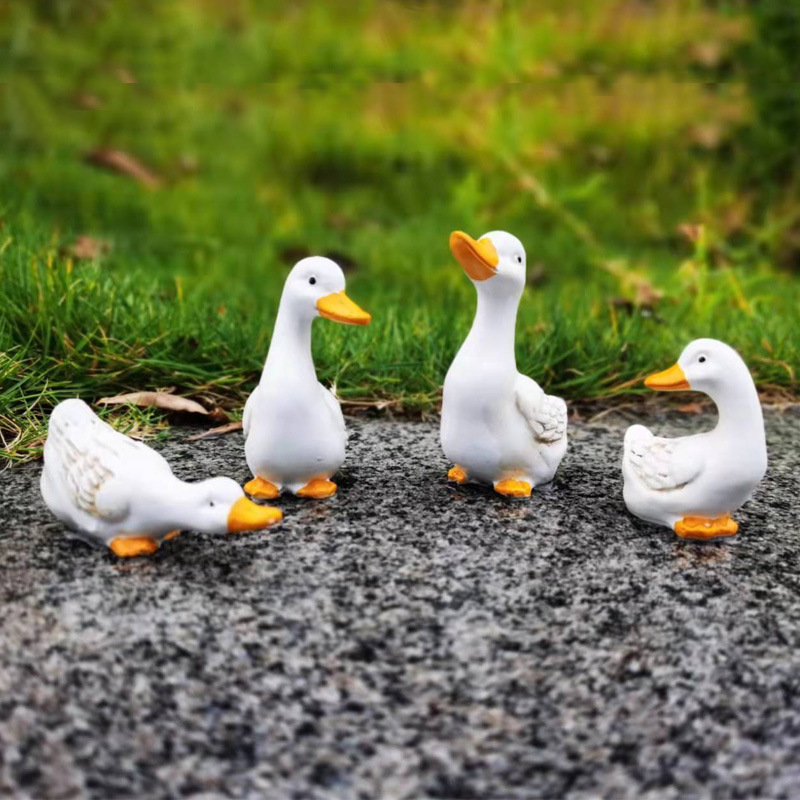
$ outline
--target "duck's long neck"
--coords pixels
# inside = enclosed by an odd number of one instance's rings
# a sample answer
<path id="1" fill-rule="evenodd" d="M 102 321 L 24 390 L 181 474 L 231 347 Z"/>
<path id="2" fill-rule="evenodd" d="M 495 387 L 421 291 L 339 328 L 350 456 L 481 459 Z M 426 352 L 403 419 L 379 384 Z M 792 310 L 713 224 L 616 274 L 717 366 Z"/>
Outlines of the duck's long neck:
<path id="1" fill-rule="evenodd" d="M 717 405 L 719 417 L 715 433 L 729 441 L 736 441 L 746 448 L 750 447 L 763 446 L 765 439 L 765 433 L 762 410 L 757 392 L 751 379 L 745 387 L 737 391 L 723 392 L 711 397 Z"/>
<path id="2" fill-rule="evenodd" d="M 478 291 L 477 308 L 472 327 L 462 347 L 461 353 L 466 356 L 472 356 L 496 363 L 508 362 L 516 370 L 515 347 L 515 333 L 517 312 L 520 298 L 513 296 L 497 296 L 484 292 Z"/>
<path id="3" fill-rule="evenodd" d="M 268 354 L 262 375 L 262 380 L 272 375 L 282 380 L 295 376 L 315 378 L 316 374 L 312 357 L 311 344 L 311 331 L 313 320 L 294 313 L 292 309 L 282 302 L 279 309 Z"/>
<path id="4" fill-rule="evenodd" d="M 204 482 L 188 483 L 176 478 L 169 491 L 170 500 L 163 513 L 163 518 L 170 521 L 166 527 L 170 530 L 190 530 L 208 533 L 224 533 L 226 529 L 227 510 L 220 508 L 221 514 L 219 520 L 208 516 L 209 509 Z"/>
<path id="5" fill-rule="evenodd" d="M 147 513 L 154 526 L 154 532 L 158 532 L 156 528 L 162 533 L 174 530 L 190 530 L 198 528 L 198 521 L 193 512 L 198 504 L 201 490 L 198 484 L 185 482 L 172 475 L 166 477 L 160 476 L 158 490 L 148 503 Z"/>

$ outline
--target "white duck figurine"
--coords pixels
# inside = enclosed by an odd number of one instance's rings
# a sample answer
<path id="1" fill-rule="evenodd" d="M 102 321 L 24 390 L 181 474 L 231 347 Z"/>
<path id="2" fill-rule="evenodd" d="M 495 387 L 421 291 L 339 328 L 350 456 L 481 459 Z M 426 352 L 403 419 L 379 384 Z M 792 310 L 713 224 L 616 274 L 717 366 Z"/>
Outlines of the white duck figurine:
<path id="1" fill-rule="evenodd" d="M 719 416 L 717 428 L 700 434 L 672 439 L 656 437 L 645 426 L 635 425 L 626 431 L 623 456 L 624 499 L 631 513 L 649 522 L 670 527 L 680 538 L 705 540 L 736 535 L 739 526 L 729 515 L 748 500 L 767 469 L 767 453 L 762 412 L 757 392 L 747 367 L 737 352 L 725 343 L 712 339 L 699 339 L 687 345 L 675 366 L 648 377 L 645 382 L 648 387 L 660 391 L 694 390 L 706 393 L 717 405 Z"/>
<path id="2" fill-rule="evenodd" d="M 44 465 L 41 477 L 41 492 L 47 506 L 58 519 L 86 540 L 106 545 L 119 557 L 150 555 L 157 550 L 161 542 L 187 529 L 210 533 L 238 533 L 266 528 L 283 519 L 279 509 L 257 505 L 247 498 L 233 479 L 218 477 L 195 483 L 185 483 L 174 476 L 166 460 L 154 450 L 118 432 L 97 417 L 87 404 L 78 399 L 68 399 L 60 403 L 52 412 L 44 452 Z"/>
<path id="3" fill-rule="evenodd" d="M 319 316 L 346 324 L 367 325 L 372 318 L 345 294 L 345 277 L 339 265 L 324 257 L 309 257 L 298 262 L 291 271 L 285 283 L 268 354 L 260 382 L 246 403 L 243 419 L 246 459 L 254 478 L 244 486 L 246 493 L 258 499 L 274 499 L 285 489 L 301 497 L 320 499 L 332 496 L 338 488 L 331 478 L 344 462 L 347 434 L 341 408 L 335 395 L 317 380 L 311 349 L 312 322 Z"/>
<path id="4" fill-rule="evenodd" d="M 450 249 L 477 289 L 477 310 L 471 330 L 447 373 L 444 385 L 441 425 L 441 440 L 445 456 L 456 465 L 448 473 L 449 479 L 459 483 L 476 482 L 491 484 L 498 493 L 511 497 L 529 497 L 533 487 L 551 482 L 567 449 L 567 409 L 563 400 L 545 394 L 535 381 L 517 371 L 515 355 L 515 330 L 517 310 L 525 286 L 526 254 L 521 242 L 511 234 L 497 231 L 486 234 L 477 241 L 461 231 L 450 236 Z"/>

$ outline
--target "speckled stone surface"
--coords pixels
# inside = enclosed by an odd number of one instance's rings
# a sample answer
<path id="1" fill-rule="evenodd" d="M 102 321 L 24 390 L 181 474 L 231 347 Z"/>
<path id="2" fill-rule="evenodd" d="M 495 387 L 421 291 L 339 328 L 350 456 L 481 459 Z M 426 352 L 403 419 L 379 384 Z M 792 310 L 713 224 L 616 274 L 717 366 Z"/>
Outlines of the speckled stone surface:
<path id="1" fill-rule="evenodd" d="M 525 503 L 504 500 L 487 491 L 448 486 L 435 424 L 356 420 L 338 497 L 324 502 L 281 500 L 287 521 L 273 531 L 225 539 L 186 533 L 150 559 L 123 561 L 66 538 L 41 505 L 36 464 L 0 474 L 0 796 L 42 798 L 246 797 L 259 798 L 716 798 L 797 798 L 800 794 L 800 453 L 800 414 L 768 415 L 771 464 L 768 478 L 752 502 L 737 515 L 742 531 L 737 541 L 708 545 L 688 544 L 626 515 L 618 463 L 625 420 L 616 415 L 572 427 L 572 444 L 554 486 Z M 163 449 L 181 478 L 201 478 L 217 472 L 247 479 L 240 436 L 189 444 L 181 430 Z M 687 432 L 711 424 L 706 416 L 647 419 L 660 432 Z"/>

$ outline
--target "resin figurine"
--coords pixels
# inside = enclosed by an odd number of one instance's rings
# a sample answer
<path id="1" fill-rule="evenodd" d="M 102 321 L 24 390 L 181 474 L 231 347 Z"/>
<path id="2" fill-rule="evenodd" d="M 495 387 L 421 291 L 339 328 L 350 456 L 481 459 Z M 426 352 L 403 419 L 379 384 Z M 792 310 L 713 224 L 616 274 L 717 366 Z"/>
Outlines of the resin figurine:
<path id="1" fill-rule="evenodd" d="M 474 482 L 492 484 L 498 493 L 511 497 L 530 497 L 532 488 L 552 481 L 567 448 L 567 409 L 563 400 L 545 394 L 536 382 L 517 371 L 515 355 L 515 329 L 517 310 L 525 286 L 526 270 L 525 249 L 517 238 L 506 232 L 491 232 L 476 241 L 463 232 L 453 232 L 449 247 L 477 289 L 477 310 L 471 330 L 448 371 L 444 385 L 441 425 L 441 441 L 445 455 L 455 465 L 447 475 L 450 480 L 460 483 Z"/>
<path id="2" fill-rule="evenodd" d="M 41 478 L 41 492 L 47 506 L 58 519 L 85 541 L 106 545 L 119 557 L 151 555 L 164 539 L 172 538 L 185 529 L 211 533 L 238 533 L 266 528 L 283 519 L 279 509 L 257 505 L 247 498 L 233 479 L 219 477 L 195 483 L 185 483 L 174 476 L 166 460 L 154 450 L 118 432 L 96 416 L 86 403 L 76 398 L 62 401 L 52 412 L 44 452 L 44 465 Z"/>
<path id="3" fill-rule="evenodd" d="M 243 419 L 246 460 L 255 478 L 244 486 L 246 492 L 257 499 L 274 499 L 284 490 L 302 497 L 320 499 L 334 495 L 338 486 L 331 480 L 344 461 L 347 434 L 341 408 L 335 395 L 317 380 L 311 349 L 312 322 L 319 316 L 344 324 L 367 325 L 371 317 L 346 295 L 344 274 L 336 263 L 327 258 L 311 257 L 302 260 L 294 266 L 285 283 L 268 354 L 260 382 L 246 403 Z"/>
<path id="4" fill-rule="evenodd" d="M 631 513 L 649 522 L 671 528 L 681 538 L 706 540 L 736 535 L 739 525 L 729 516 L 748 500 L 766 472 L 767 458 L 764 423 L 758 395 L 747 366 L 736 351 L 721 341 L 700 338 L 687 346 L 674 367 L 646 378 L 646 386 L 657 391 L 698 391 L 706 394 L 717 404 L 718 424 L 712 431 L 673 439 L 657 437 L 640 424 L 630 427 L 625 435 L 623 465 L 625 503 Z"/>

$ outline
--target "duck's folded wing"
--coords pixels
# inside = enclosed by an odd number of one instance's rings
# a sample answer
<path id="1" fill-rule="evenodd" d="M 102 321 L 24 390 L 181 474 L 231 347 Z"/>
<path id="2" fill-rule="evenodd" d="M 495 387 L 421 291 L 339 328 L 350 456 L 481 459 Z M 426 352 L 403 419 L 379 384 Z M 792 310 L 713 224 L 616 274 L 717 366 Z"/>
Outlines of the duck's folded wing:
<path id="1" fill-rule="evenodd" d="M 93 516 L 109 521 L 121 520 L 128 512 L 130 487 L 126 475 L 145 472 L 155 477 L 169 468 L 165 460 L 159 454 L 142 444 L 134 441 L 116 431 L 93 414 L 89 408 L 74 405 L 56 409 L 51 417 L 45 449 L 45 461 L 47 468 L 60 483 L 75 507 Z"/>
<path id="2" fill-rule="evenodd" d="M 635 475 L 646 488 L 656 491 L 669 491 L 681 489 L 697 477 L 702 469 L 702 465 L 691 455 L 683 444 L 684 439 L 670 439 L 652 436 L 643 426 L 635 426 L 627 432 L 625 444 L 625 456 Z"/>
<path id="3" fill-rule="evenodd" d="M 516 404 L 528 423 L 536 440 L 542 443 L 549 444 L 559 441 L 565 437 L 567 428 L 567 408 L 565 403 L 561 398 L 546 395 L 539 385 L 526 375 L 518 374 L 516 384 Z"/>

